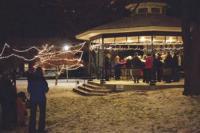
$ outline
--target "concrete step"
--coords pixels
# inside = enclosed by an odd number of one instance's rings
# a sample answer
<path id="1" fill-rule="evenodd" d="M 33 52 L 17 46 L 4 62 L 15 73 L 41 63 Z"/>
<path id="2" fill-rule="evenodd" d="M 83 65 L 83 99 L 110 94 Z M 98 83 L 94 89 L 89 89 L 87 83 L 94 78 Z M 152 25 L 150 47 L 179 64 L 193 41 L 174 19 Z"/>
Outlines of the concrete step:
<path id="1" fill-rule="evenodd" d="M 88 85 L 89 84 L 97 86 L 100 86 L 101 88 L 102 85 L 98 83 L 96 83 L 92 81 L 88 81 Z"/>
<path id="2" fill-rule="evenodd" d="M 102 93 L 108 93 L 112 91 L 108 89 L 95 89 L 85 86 L 79 86 L 78 88 L 88 92 Z"/>
<path id="3" fill-rule="evenodd" d="M 88 87 L 93 89 L 97 89 L 101 90 L 102 89 L 107 89 L 103 86 L 101 86 L 88 83 L 89 84 L 83 84 L 83 86 Z"/>
<path id="4" fill-rule="evenodd" d="M 88 96 L 89 96 L 89 93 L 81 89 L 77 88 L 73 88 L 73 91 L 81 95 Z"/>
<path id="5" fill-rule="evenodd" d="M 105 93 L 92 92 L 86 91 L 84 90 L 78 87 L 79 88 L 73 88 L 73 91 L 81 95 L 88 96 L 103 96 L 107 94 Z"/>

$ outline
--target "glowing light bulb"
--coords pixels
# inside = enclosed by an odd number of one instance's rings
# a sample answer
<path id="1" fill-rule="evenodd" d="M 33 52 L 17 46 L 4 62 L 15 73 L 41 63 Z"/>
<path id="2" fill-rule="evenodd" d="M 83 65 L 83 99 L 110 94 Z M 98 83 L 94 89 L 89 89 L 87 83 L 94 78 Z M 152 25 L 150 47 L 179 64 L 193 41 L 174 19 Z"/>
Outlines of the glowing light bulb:
<path id="1" fill-rule="evenodd" d="M 63 48 L 64 51 L 68 51 L 70 47 L 67 45 L 66 44 Z"/>

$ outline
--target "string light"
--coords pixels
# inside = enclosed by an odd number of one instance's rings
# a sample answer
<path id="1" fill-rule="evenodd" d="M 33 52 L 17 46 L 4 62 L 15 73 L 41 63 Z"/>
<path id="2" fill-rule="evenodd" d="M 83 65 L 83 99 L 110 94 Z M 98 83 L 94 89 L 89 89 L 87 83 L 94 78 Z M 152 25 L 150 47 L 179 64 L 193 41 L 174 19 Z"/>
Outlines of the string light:
<path id="1" fill-rule="evenodd" d="M 34 46 L 27 49 L 23 50 L 12 49 L 13 51 L 22 53 L 23 52 L 27 52 L 33 49 L 38 50 L 36 51 L 41 51 L 36 47 Z"/>
<path id="2" fill-rule="evenodd" d="M 128 43 L 124 44 L 117 43 L 113 44 L 105 44 L 97 43 L 95 44 L 91 44 L 90 46 L 90 50 L 94 50 L 103 49 L 102 45 L 103 46 L 104 45 L 105 46 L 104 49 L 109 50 L 137 50 L 142 51 L 145 49 L 143 48 L 129 48 L 132 46 L 150 46 L 153 44 L 149 43 L 130 43 L 134 45 L 129 45 Z M 183 49 L 182 42 L 178 42 L 174 43 L 170 42 L 172 43 L 154 43 L 153 47 L 155 47 L 152 49 L 165 50 L 181 50 Z M 168 46 L 168 47 L 162 48 L 154 48 L 157 46 Z M 180 46 L 177 48 L 167 48 L 171 46 L 173 45 L 174 46 Z M 123 45 L 124 46 L 128 47 L 127 48 L 123 48 Z M 118 48 L 115 47 L 118 46 Z M 121 45 L 122 47 L 120 47 Z"/>
<path id="3" fill-rule="evenodd" d="M 14 54 L 10 54 L 10 55 L 2 57 L 0 57 L 0 60 L 5 59 L 7 59 L 11 57 L 16 57 L 25 61 L 30 61 L 28 62 L 33 61 L 36 59 L 38 58 L 36 57 L 34 57 L 30 59 L 28 59 L 23 56 L 18 55 Z"/>
<path id="4" fill-rule="evenodd" d="M 115 50 L 113 51 L 120 50 L 130 50 L 139 51 L 143 51 L 143 52 L 148 49 L 142 48 L 106 48 L 104 49 L 111 50 Z M 183 47 L 179 47 L 181 48 L 153 48 L 153 50 L 159 50 L 157 51 L 162 50 L 160 51 L 169 50 L 175 50 L 176 51 L 183 50 Z"/>
<path id="5" fill-rule="evenodd" d="M 5 43 L 3 48 L 0 54 L 0 56 L 2 56 L 4 52 L 7 47 L 9 48 L 10 46 L 6 43 Z"/>
<path id="6" fill-rule="evenodd" d="M 5 59 L 7 59 L 11 57 L 16 57 L 25 61 L 30 61 L 28 62 L 33 61 L 39 57 L 35 56 L 35 57 L 29 59 L 23 56 L 16 54 L 13 53 L 9 55 L 5 56 L 3 56 L 4 52 L 5 52 L 6 48 L 10 48 L 10 44 L 9 46 L 7 43 L 5 43 L 3 48 L 0 54 L 0 60 Z M 23 50 L 11 49 L 12 50 L 19 53 L 29 52 L 30 50 L 34 49 L 38 51 L 40 50 L 36 47 L 34 46 L 32 47 L 31 47 L 27 49 Z"/>
<path id="7" fill-rule="evenodd" d="M 7 59 L 11 57 L 16 57 L 25 61 L 31 62 L 32 61 L 36 61 L 36 63 L 34 67 L 42 66 L 46 69 L 49 67 L 49 68 L 56 67 L 60 68 L 58 73 L 60 74 L 63 70 L 75 70 L 81 67 L 83 67 L 83 65 L 81 61 L 83 55 L 83 51 L 82 50 L 85 44 L 86 43 L 82 43 L 76 46 L 70 47 L 68 51 L 57 51 L 55 50 L 53 45 L 49 46 L 48 44 L 43 45 L 41 49 L 38 48 L 34 46 L 24 50 L 20 50 L 12 48 L 11 50 L 15 52 L 15 53 L 12 53 L 6 56 L 3 56 L 6 49 L 7 48 L 11 48 L 9 44 L 8 46 L 7 42 L 0 53 L 0 60 L 5 59 Z M 32 58 L 27 58 L 16 53 L 24 53 L 28 52 L 33 49 L 35 50 L 39 53 Z M 48 67 L 46 67 L 47 65 Z"/>

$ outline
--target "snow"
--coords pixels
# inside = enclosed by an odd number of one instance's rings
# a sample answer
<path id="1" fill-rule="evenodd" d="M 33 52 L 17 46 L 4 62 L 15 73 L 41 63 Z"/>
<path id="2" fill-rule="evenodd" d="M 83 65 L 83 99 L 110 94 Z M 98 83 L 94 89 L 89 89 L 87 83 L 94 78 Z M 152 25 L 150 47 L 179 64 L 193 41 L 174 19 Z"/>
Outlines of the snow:
<path id="1" fill-rule="evenodd" d="M 192 133 L 196 133 L 200 132 L 200 96 L 191 97 L 187 97 L 182 95 L 183 89 L 177 88 L 166 89 L 158 90 L 149 90 L 141 92 L 131 91 L 111 94 L 106 96 L 92 96 L 88 97 L 79 95 L 75 93 L 69 89 L 65 89 L 67 84 L 65 79 L 60 81 L 61 85 L 62 86 L 56 87 L 53 85 L 54 81 L 49 81 L 51 88 L 47 95 L 48 102 L 47 103 L 47 115 L 46 119 L 47 129 L 49 133 L 79 133 L 83 132 L 94 133 L 117 133 L 121 132 L 126 133 Z M 15 132 L 23 133 L 27 133 L 27 127 L 23 128 L 18 128 L 8 133 L 17 133 Z M 24 81 L 21 81 L 17 83 L 22 86 L 19 90 L 24 90 L 27 86 L 22 87 Z"/>
<path id="2" fill-rule="evenodd" d="M 60 79 L 59 78 L 58 83 L 55 87 L 55 79 L 51 79 L 47 80 L 47 81 L 50 89 L 54 89 L 52 88 L 57 89 L 55 88 L 66 89 L 71 90 L 79 85 L 82 85 L 83 83 L 87 83 L 87 80 L 79 79 Z M 27 87 L 27 80 L 18 80 L 16 81 L 17 87 L 18 89 L 22 88 Z M 79 83 L 76 82 L 78 81 Z"/>

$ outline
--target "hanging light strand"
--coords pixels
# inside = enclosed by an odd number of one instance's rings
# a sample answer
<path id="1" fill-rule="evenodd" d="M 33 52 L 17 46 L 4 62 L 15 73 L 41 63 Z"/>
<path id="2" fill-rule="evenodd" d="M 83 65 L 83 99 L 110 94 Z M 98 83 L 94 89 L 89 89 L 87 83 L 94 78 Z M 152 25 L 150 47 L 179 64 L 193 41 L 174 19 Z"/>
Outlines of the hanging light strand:
<path id="1" fill-rule="evenodd" d="M 5 49 L 11 47 L 6 43 L 5 43 L 3 48 L 0 54 L 0 56 L 2 56 L 5 50 Z"/>
<path id="2" fill-rule="evenodd" d="M 49 46 L 48 44 L 43 45 L 41 49 L 38 48 L 34 46 L 27 49 L 22 50 L 14 49 L 13 47 L 11 50 L 17 53 L 12 53 L 6 56 L 3 56 L 6 49 L 7 48 L 11 48 L 6 42 L 1 52 L 0 53 L 0 60 L 7 59 L 13 57 L 15 57 L 21 59 L 25 61 L 29 61 L 29 62 L 37 60 L 36 61 L 35 67 L 39 66 L 43 66 L 47 65 L 51 67 L 56 67 L 61 66 L 59 72 L 60 73 L 62 73 L 63 70 L 75 70 L 81 67 L 83 67 L 83 65 L 81 61 L 83 55 L 83 51 L 82 50 L 85 44 L 86 43 L 82 43 L 76 46 L 70 48 L 70 50 L 66 51 L 55 51 L 54 47 L 53 45 Z M 24 56 L 19 55 L 18 53 L 26 53 L 32 50 L 35 50 L 39 53 L 32 58 L 28 58 Z"/>

